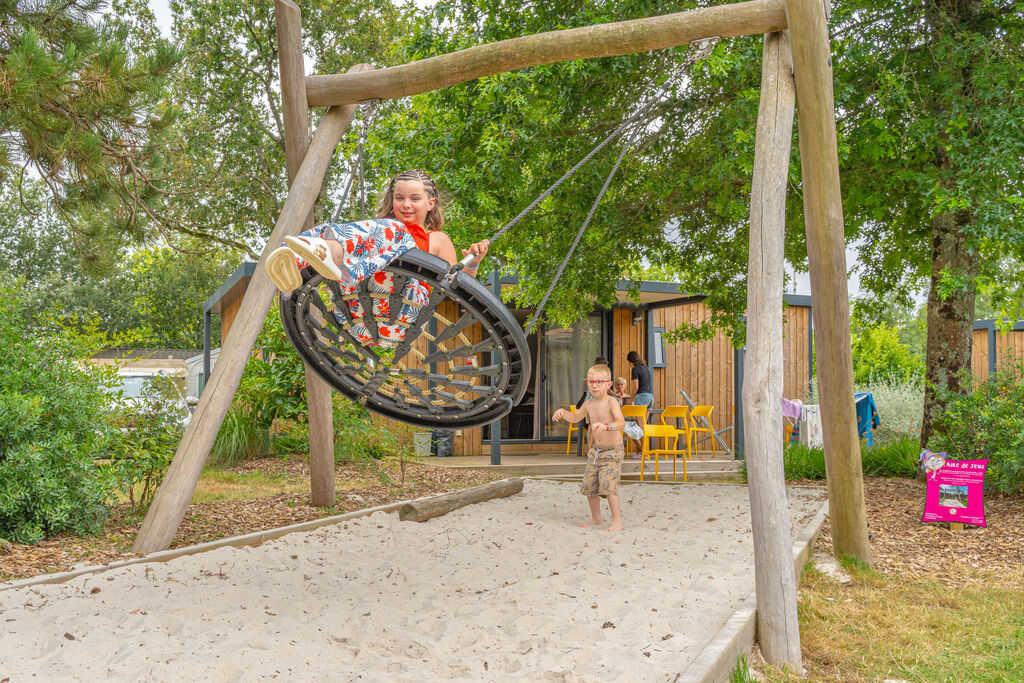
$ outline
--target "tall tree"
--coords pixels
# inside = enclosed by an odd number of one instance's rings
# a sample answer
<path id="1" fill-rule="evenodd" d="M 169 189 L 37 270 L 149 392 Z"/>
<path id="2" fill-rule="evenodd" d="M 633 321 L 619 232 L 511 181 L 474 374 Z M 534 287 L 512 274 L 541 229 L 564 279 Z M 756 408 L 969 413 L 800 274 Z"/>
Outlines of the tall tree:
<path id="1" fill-rule="evenodd" d="M 189 154 L 193 168 L 217 173 L 217 180 L 193 192 L 189 201 L 175 204 L 174 212 L 183 222 L 201 225 L 235 244 L 243 245 L 252 257 L 257 256 L 280 211 L 287 189 L 276 31 L 272 2 L 251 2 L 247 0 L 216 0 L 201 3 L 176 1 L 171 3 L 174 20 L 174 35 L 184 48 L 186 62 L 173 88 L 173 98 L 190 136 Z M 342 3 L 315 0 L 301 3 L 304 46 L 310 73 L 337 73 L 361 62 L 386 67 L 392 58 L 391 48 L 400 30 L 399 11 L 390 0 L 359 0 Z M 327 216 L 356 136 L 351 135 L 345 140 L 325 185 L 324 200 L 318 208 L 320 218 Z M 323 112 L 318 110 L 310 115 L 316 120 Z"/>
<path id="2" fill-rule="evenodd" d="M 940 398 L 944 390 L 967 391 L 962 372 L 970 369 L 975 296 L 979 288 L 1005 301 L 1008 288 L 1016 286 L 1006 266 L 1024 255 L 1024 168 L 1019 160 L 1024 156 L 1024 96 L 1020 89 L 1024 52 L 1024 7 L 1010 0 L 933 0 L 893 3 L 856 0 L 837 7 L 837 99 L 844 141 L 843 190 L 848 223 L 862 237 L 863 282 L 883 303 L 909 284 L 928 282 L 925 412 L 921 436 L 922 447 L 928 444 L 934 421 L 943 409 Z"/>
<path id="3" fill-rule="evenodd" d="M 26 175 L 38 177 L 47 186 L 53 207 L 87 266 L 100 271 L 110 263 L 111 244 L 146 239 L 153 224 L 164 222 L 162 181 L 177 170 L 175 147 L 171 134 L 175 111 L 166 98 L 168 77 L 181 58 L 175 46 L 156 38 L 135 53 L 126 47 L 132 33 L 129 26 L 105 19 L 99 14 L 106 6 L 102 0 L 47 0 L 29 3 L 3 0 L 0 18 L 0 176 L 3 186 L 22 184 Z"/>

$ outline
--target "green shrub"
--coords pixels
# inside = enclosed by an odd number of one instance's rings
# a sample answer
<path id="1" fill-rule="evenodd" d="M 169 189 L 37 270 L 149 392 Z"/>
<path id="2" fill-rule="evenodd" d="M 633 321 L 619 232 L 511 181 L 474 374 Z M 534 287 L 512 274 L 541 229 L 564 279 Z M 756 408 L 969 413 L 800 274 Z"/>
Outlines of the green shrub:
<path id="1" fill-rule="evenodd" d="M 873 432 L 874 444 L 886 445 L 908 439 L 919 439 L 923 413 L 924 389 L 923 380 L 909 379 L 900 380 L 876 378 L 867 382 L 855 385 L 855 392 L 870 392 L 875 402 L 881 425 Z M 815 380 L 811 382 L 809 403 L 815 404 L 819 403 L 817 384 Z"/>
<path id="2" fill-rule="evenodd" d="M 863 328 L 852 335 L 852 349 L 855 384 L 883 382 L 893 382 L 898 384 L 906 382 L 920 382 L 924 376 L 924 361 L 913 353 L 900 339 L 897 330 L 884 324 L 879 324 Z"/>
<path id="3" fill-rule="evenodd" d="M 218 433 L 208 459 L 209 464 L 216 467 L 231 467 L 246 459 L 265 457 L 271 453 L 269 430 L 256 409 L 247 404 L 235 401 L 229 409 Z"/>
<path id="4" fill-rule="evenodd" d="M 336 395 L 333 406 L 335 439 L 335 454 L 337 460 L 382 460 L 406 454 L 410 449 L 402 444 L 398 434 L 398 430 L 382 428 L 373 422 L 370 412 L 359 404 Z"/>
<path id="5" fill-rule="evenodd" d="M 108 487 L 112 492 L 124 495 L 134 511 L 145 510 L 151 502 L 184 432 L 178 394 L 169 378 L 157 377 L 147 381 L 137 404 L 124 412 L 115 422 L 119 427 L 119 435 L 111 449 L 111 459 L 104 469 L 110 483 Z"/>
<path id="6" fill-rule="evenodd" d="M 1024 491 L 1024 363 L 1018 361 L 1003 367 L 993 374 L 972 393 L 960 394 L 948 391 L 939 391 L 938 398 L 946 403 L 946 409 L 936 422 L 935 431 L 929 443 L 930 450 L 947 452 L 950 458 L 967 460 L 988 459 L 985 479 L 986 487 L 1005 493 L 1019 493 Z"/>
<path id="7" fill-rule="evenodd" d="M 861 443 L 862 465 L 864 474 L 868 476 L 897 477 L 905 477 L 912 478 L 916 475 L 920 450 L 917 438 L 906 437 L 885 445 L 876 443 L 874 447 L 868 450 L 865 443 Z"/>
<path id="8" fill-rule="evenodd" d="M 109 484 L 94 460 L 110 456 L 115 436 L 110 420 L 112 405 L 107 390 L 114 385 L 114 368 L 99 369 L 82 362 L 107 342 L 93 324 L 81 324 L 56 316 L 42 314 L 32 316 L 25 305 L 23 284 L 0 273 L 0 536 L 22 543 L 31 543 L 62 532 L 83 533 L 99 528 L 107 509 L 104 503 L 109 494 Z"/>
<path id="9" fill-rule="evenodd" d="M 786 480 L 803 479 L 822 479 L 826 477 L 824 454 L 821 448 L 808 447 L 802 444 L 797 443 L 788 445 L 783 451 L 783 460 Z"/>
<path id="10" fill-rule="evenodd" d="M 304 364 L 285 334 L 279 315 L 270 314 L 254 347 L 260 354 L 250 358 L 246 365 L 235 400 L 249 406 L 255 419 L 268 430 L 275 421 L 292 421 L 305 422 L 307 409 Z"/>

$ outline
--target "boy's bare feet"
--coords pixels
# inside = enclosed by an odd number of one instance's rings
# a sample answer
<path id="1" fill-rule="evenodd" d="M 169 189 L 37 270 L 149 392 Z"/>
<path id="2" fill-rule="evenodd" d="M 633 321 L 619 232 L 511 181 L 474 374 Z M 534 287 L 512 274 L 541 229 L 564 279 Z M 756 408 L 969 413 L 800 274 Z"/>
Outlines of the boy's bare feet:
<path id="1" fill-rule="evenodd" d="M 580 523 L 577 525 L 581 528 L 585 528 L 596 525 L 600 524 L 602 520 L 600 519 L 592 519 L 592 520 L 585 522 Z"/>
<path id="2" fill-rule="evenodd" d="M 605 530 L 610 531 L 624 531 L 624 526 L 620 519 L 620 521 L 615 521 Z"/>

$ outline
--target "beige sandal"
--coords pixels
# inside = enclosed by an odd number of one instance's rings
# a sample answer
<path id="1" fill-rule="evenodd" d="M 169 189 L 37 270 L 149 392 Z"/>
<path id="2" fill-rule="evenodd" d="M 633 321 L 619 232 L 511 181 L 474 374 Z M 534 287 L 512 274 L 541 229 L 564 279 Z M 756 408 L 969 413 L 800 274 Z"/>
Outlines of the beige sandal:
<path id="1" fill-rule="evenodd" d="M 325 239 L 314 237 L 299 238 L 291 236 L 285 236 L 284 241 L 293 251 L 301 257 L 321 275 L 326 279 L 345 282 L 350 282 L 351 278 L 335 265 L 330 255 L 330 249 Z"/>
<path id="2" fill-rule="evenodd" d="M 281 292 L 287 293 L 299 288 L 302 283 L 302 278 L 298 267 L 296 254 L 288 247 L 282 246 L 272 252 L 268 257 L 266 263 L 266 270 L 269 277 Z"/>

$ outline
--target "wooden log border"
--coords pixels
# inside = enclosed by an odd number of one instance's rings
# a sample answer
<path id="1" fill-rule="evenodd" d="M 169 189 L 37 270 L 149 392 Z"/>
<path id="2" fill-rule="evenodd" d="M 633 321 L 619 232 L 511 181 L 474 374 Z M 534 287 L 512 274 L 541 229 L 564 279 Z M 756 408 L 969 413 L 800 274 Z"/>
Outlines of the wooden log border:
<path id="1" fill-rule="evenodd" d="M 410 521 L 421 522 L 440 516 L 469 505 L 516 494 L 523 490 L 524 484 L 522 478 L 511 478 L 488 483 L 480 486 L 459 490 L 422 500 L 409 502 L 399 509 L 399 516 L 402 521 Z"/>

